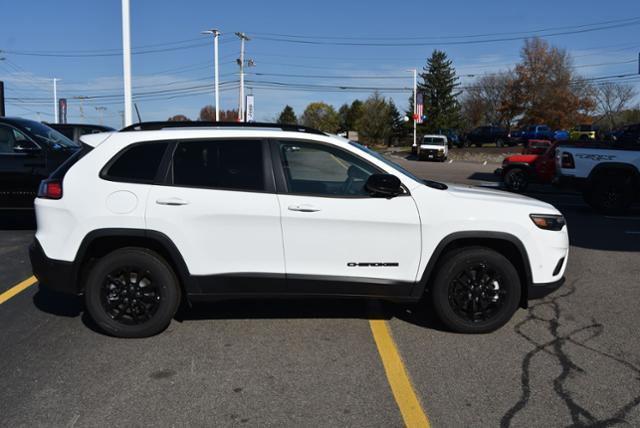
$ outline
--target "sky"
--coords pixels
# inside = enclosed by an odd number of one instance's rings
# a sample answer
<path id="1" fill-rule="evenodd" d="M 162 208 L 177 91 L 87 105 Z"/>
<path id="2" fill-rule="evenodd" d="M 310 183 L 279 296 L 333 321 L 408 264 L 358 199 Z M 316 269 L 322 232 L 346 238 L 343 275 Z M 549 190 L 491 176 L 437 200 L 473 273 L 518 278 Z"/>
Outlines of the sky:
<path id="1" fill-rule="evenodd" d="M 365 99 L 376 89 L 405 109 L 412 86 L 411 68 L 421 69 L 434 48 L 444 50 L 452 60 L 463 86 L 483 74 L 507 69 L 517 63 L 524 38 L 537 35 L 572 54 L 576 73 L 589 78 L 637 74 L 640 48 L 640 0 L 580 1 L 438 1 L 408 2 L 327 0 L 319 2 L 287 1 L 201 1 L 131 0 L 131 37 L 134 98 L 143 120 L 162 120 L 179 113 L 196 120 L 202 106 L 213 103 L 213 38 L 199 33 L 212 27 L 221 30 L 220 51 L 221 109 L 235 109 L 238 105 L 238 59 L 241 41 L 233 33 L 242 31 L 252 39 L 246 43 L 246 57 L 253 60 L 256 66 L 246 68 L 247 93 L 255 95 L 256 121 L 273 121 L 287 103 L 300 115 L 309 102 L 324 101 L 337 107 L 356 98 Z M 117 0 L 85 0 L 31 1 L 0 0 L 2 15 L 0 39 L 0 80 L 4 81 L 8 115 L 53 121 L 53 78 L 58 78 L 58 96 L 68 99 L 68 122 L 103 123 L 121 128 L 123 107 L 121 2 Z M 620 79 L 640 89 L 640 79 L 630 76 Z"/>

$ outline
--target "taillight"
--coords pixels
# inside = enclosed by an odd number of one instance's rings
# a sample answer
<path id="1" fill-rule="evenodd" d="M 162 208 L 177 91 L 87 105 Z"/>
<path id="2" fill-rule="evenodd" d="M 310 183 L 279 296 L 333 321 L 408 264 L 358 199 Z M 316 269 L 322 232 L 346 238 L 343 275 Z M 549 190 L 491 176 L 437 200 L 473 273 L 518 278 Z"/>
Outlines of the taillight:
<path id="1" fill-rule="evenodd" d="M 564 168 L 570 169 L 574 169 L 575 167 L 574 159 L 571 153 L 563 152 L 561 158 L 561 167 Z"/>
<path id="2" fill-rule="evenodd" d="M 43 180 L 40 184 L 37 196 L 38 198 L 51 199 L 62 199 L 62 182 L 58 180 Z"/>

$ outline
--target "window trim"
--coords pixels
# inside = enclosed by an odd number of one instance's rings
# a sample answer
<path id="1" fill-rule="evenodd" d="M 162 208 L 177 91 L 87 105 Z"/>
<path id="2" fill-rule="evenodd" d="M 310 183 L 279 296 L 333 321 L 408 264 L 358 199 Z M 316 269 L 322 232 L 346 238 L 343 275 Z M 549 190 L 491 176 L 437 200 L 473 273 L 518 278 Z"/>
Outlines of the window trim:
<path id="1" fill-rule="evenodd" d="M 339 199 L 379 199 L 381 198 L 368 195 L 339 195 L 311 193 L 299 193 L 289 191 L 287 179 L 283 164 L 283 160 L 280 149 L 280 143 L 294 143 L 329 147 L 335 150 L 346 153 L 357 158 L 364 163 L 371 167 L 378 173 L 389 174 L 387 171 L 376 165 L 358 154 L 331 143 L 320 141 L 295 138 L 278 138 L 276 139 L 269 139 L 277 189 L 277 193 L 296 196 L 300 196 L 317 197 Z M 403 184 L 404 193 L 396 197 L 410 196 L 410 190 Z"/>
<path id="2" fill-rule="evenodd" d="M 157 181 L 163 166 L 163 160 L 165 159 L 167 152 L 174 140 L 149 140 L 145 141 L 135 142 L 126 146 L 116 153 L 103 167 L 100 171 L 99 176 L 101 179 L 112 182 L 138 184 L 145 184 L 149 185 L 156 184 Z M 109 176 L 107 172 L 116 161 L 122 156 L 130 150 L 135 147 L 150 144 L 166 144 L 165 150 L 162 156 L 155 175 L 153 179 L 149 180 L 136 179 L 116 177 Z"/>
<path id="3" fill-rule="evenodd" d="M 276 194 L 276 188 L 271 157 L 269 151 L 268 142 L 265 138 L 259 137 L 215 137 L 205 138 L 197 138 L 179 139 L 173 140 L 160 165 L 159 172 L 156 182 L 152 183 L 155 185 L 179 188 L 187 188 L 218 191 L 228 191 L 250 193 Z M 173 157 L 177 148 L 179 143 L 192 142 L 226 142 L 235 140 L 242 141 L 257 141 L 261 142 L 264 189 L 260 190 L 241 189 L 235 188 L 202 186 L 196 185 L 184 185 L 174 184 L 172 175 Z"/>

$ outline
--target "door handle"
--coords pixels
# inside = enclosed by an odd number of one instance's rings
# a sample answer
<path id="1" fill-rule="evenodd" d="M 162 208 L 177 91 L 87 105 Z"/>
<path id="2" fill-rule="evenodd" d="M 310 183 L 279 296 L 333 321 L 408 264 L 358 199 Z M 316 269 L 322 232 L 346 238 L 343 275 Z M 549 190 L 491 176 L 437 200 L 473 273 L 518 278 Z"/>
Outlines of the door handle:
<path id="1" fill-rule="evenodd" d="M 171 198 L 160 199 L 156 200 L 156 203 L 160 205 L 176 206 L 180 206 L 189 204 L 189 202 L 180 198 L 175 197 L 171 197 Z"/>
<path id="2" fill-rule="evenodd" d="M 321 209 L 315 206 L 308 204 L 300 204 L 298 205 L 292 205 L 288 206 L 288 210 L 292 211 L 305 212 L 316 212 L 321 211 Z"/>

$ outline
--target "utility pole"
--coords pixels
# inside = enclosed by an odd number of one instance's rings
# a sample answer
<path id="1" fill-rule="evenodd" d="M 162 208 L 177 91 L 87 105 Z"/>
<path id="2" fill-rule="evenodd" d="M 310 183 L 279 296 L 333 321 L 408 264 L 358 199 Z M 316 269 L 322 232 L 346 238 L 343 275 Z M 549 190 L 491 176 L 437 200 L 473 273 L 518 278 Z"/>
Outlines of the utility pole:
<path id="1" fill-rule="evenodd" d="M 88 98 L 87 96 L 73 96 L 72 99 L 78 100 L 80 101 L 79 110 L 81 121 L 84 122 L 84 114 L 83 103 L 85 99 L 89 99 Z"/>
<path id="2" fill-rule="evenodd" d="M 123 47 L 123 60 L 124 94 L 125 127 L 133 124 L 132 117 L 132 98 L 131 75 L 131 55 L 130 32 L 130 0 L 122 0 L 122 25 Z"/>
<path id="3" fill-rule="evenodd" d="M 53 96 L 54 116 L 54 123 L 58 124 L 59 120 L 58 112 L 57 91 L 57 81 L 61 79 L 53 78 Z"/>
<path id="4" fill-rule="evenodd" d="M 417 147 L 417 70 L 415 68 L 411 70 L 413 74 L 413 148 Z"/>
<path id="5" fill-rule="evenodd" d="M 215 119 L 217 123 L 219 120 L 219 86 L 218 51 L 218 38 L 221 33 L 216 29 L 209 29 L 211 30 L 202 31 L 201 34 L 209 34 L 213 35 L 214 43 L 214 87 L 215 109 Z"/>
<path id="6" fill-rule="evenodd" d="M 4 87 L 4 82 L 2 81 L 0 81 L 0 117 L 4 117 L 5 115 L 5 106 Z"/>
<path id="7" fill-rule="evenodd" d="M 234 33 L 240 38 L 241 42 L 240 58 L 237 61 L 240 68 L 240 78 L 239 97 L 238 120 L 240 122 L 245 122 L 244 109 L 244 58 L 245 40 L 250 40 L 244 33 L 240 32 Z"/>
<path id="8" fill-rule="evenodd" d="M 99 124 L 102 125 L 103 125 L 104 119 L 104 112 L 106 111 L 106 107 L 102 106 L 96 106 L 95 109 L 99 112 L 100 116 L 100 120 Z"/>

